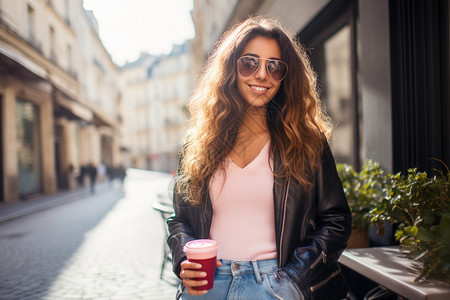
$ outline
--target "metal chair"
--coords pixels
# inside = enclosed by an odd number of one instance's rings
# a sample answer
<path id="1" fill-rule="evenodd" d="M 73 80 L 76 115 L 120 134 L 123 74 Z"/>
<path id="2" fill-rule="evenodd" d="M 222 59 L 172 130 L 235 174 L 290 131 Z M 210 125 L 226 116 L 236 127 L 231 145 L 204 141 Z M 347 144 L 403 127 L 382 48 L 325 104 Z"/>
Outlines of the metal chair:
<path id="1" fill-rule="evenodd" d="M 162 262 L 161 267 L 160 279 L 162 279 L 166 262 L 170 262 L 173 260 L 172 259 L 169 246 L 167 244 L 167 238 L 169 234 L 168 228 L 166 222 L 167 218 L 173 213 L 173 208 L 167 204 L 160 202 L 154 202 L 152 205 L 153 209 L 159 212 L 161 216 L 162 221 L 165 232 L 165 237 L 163 245 L 163 258 Z"/>

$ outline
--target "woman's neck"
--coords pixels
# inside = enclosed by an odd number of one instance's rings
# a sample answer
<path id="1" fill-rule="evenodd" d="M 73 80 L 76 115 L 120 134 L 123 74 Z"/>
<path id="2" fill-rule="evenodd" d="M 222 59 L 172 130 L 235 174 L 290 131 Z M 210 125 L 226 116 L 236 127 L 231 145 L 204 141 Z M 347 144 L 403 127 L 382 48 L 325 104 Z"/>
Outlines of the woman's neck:
<path id="1" fill-rule="evenodd" d="M 265 107 L 263 108 L 250 107 L 245 113 L 243 117 L 242 123 L 238 131 L 238 134 L 232 150 L 228 155 L 231 160 L 238 166 L 243 169 L 246 166 L 256 158 L 270 137 L 269 134 L 266 120 Z"/>
<path id="2" fill-rule="evenodd" d="M 267 134 L 268 130 L 266 116 L 266 107 L 252 107 L 254 106 L 248 108 L 244 114 L 242 124 L 238 132 L 238 136 L 245 138 L 251 135 L 256 135 L 258 136 Z"/>

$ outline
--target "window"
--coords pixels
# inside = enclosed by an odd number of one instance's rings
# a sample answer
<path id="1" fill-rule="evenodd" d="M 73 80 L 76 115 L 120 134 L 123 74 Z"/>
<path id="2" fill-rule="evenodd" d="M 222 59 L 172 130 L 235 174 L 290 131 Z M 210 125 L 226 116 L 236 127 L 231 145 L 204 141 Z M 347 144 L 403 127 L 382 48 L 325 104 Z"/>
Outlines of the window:
<path id="1" fill-rule="evenodd" d="M 331 2 L 299 35 L 300 39 L 310 51 L 312 67 L 317 73 L 321 99 L 325 106 L 328 114 L 331 118 L 334 126 L 330 143 L 330 147 L 337 163 L 348 163 L 359 169 L 365 160 L 362 141 L 363 137 L 362 126 L 361 99 L 359 94 L 358 79 L 359 73 L 357 61 L 358 57 L 356 33 L 357 27 L 357 9 L 355 1 L 339 1 L 340 5 Z"/>
<path id="2" fill-rule="evenodd" d="M 54 62 L 55 63 L 57 62 L 56 58 L 55 47 L 55 30 L 53 26 L 49 26 L 49 42 L 50 56 L 50 60 Z"/>
<path id="3" fill-rule="evenodd" d="M 69 0 L 65 0 L 64 4 L 65 16 L 66 20 L 69 21 L 70 24 L 70 16 L 69 12 L 70 14 Z"/>
<path id="4" fill-rule="evenodd" d="M 67 54 L 67 69 L 72 72 L 73 71 L 72 66 L 72 49 L 70 45 L 67 45 L 66 56 Z"/>
<path id="5" fill-rule="evenodd" d="M 27 17 L 26 30 L 27 38 L 30 40 L 34 40 L 35 36 L 35 12 L 33 8 L 29 5 L 27 7 Z"/>
<path id="6" fill-rule="evenodd" d="M 320 81 L 322 92 L 322 99 L 335 126 L 330 144 L 333 150 L 333 154 L 337 162 L 351 162 L 352 140 L 351 107 L 351 73 L 350 50 L 350 27 L 346 25 L 323 43 L 323 63 L 324 67 L 322 77 Z"/>

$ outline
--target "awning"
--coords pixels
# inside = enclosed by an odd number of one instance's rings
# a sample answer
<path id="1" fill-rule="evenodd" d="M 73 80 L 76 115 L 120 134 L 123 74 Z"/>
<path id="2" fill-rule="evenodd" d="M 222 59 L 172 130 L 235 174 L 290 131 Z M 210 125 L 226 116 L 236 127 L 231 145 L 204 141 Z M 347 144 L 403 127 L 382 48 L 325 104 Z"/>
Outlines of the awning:
<path id="1" fill-rule="evenodd" d="M 47 77 L 47 71 L 42 67 L 32 61 L 23 54 L 18 51 L 10 46 L 1 41 L 0 42 L 0 54 L 4 55 L 5 56 L 19 64 L 28 70 L 41 78 L 46 79 Z"/>
<path id="2" fill-rule="evenodd" d="M 89 107 L 92 109 L 94 117 L 92 123 L 97 126 L 104 126 L 111 127 L 117 129 L 117 121 L 111 116 L 100 110 L 98 106 L 94 106 Z"/>
<path id="3" fill-rule="evenodd" d="M 89 122 L 93 121 L 93 112 L 81 104 L 75 101 L 71 100 L 67 97 L 61 92 L 55 89 L 55 113 L 58 114 L 64 115 L 70 119 L 80 119 Z"/>

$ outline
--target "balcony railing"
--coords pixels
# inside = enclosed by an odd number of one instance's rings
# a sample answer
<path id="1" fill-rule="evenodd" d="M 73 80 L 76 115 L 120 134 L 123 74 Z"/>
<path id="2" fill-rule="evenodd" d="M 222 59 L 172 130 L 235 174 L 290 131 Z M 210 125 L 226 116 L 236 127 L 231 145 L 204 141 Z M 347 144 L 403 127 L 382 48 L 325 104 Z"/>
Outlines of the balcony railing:
<path id="1" fill-rule="evenodd" d="M 35 39 L 33 35 L 29 36 L 20 30 L 19 22 L 12 17 L 4 10 L 0 9 L 0 26 L 10 33 L 26 43 L 42 55 L 44 55 L 41 42 Z M 78 81 L 78 75 L 76 71 L 72 67 L 68 67 L 64 68 L 59 65 L 58 59 L 58 55 L 52 50 L 49 54 L 47 58 L 48 60 L 60 68 L 64 69 L 65 72 L 74 79 Z M 66 21 L 70 23 L 69 19 L 66 17 Z M 53 4 L 49 3 L 50 7 Z M 101 67 L 100 63 L 97 64 Z"/>
<path id="2" fill-rule="evenodd" d="M 56 65 L 58 65 L 57 57 L 54 51 L 52 49 L 49 55 L 49 60 Z"/>
<path id="3" fill-rule="evenodd" d="M 67 26 L 71 27 L 71 22 L 69 16 L 67 15 L 67 11 L 65 14 L 58 10 L 56 6 L 55 5 L 52 0 L 47 0 L 47 5 L 54 11 L 57 16 L 67 24 Z"/>
<path id="4" fill-rule="evenodd" d="M 0 26 L 4 27 L 6 30 L 17 36 L 26 42 L 37 51 L 42 54 L 42 47 L 41 43 L 34 38 L 34 36 L 27 36 L 23 34 L 20 30 L 19 22 L 9 15 L 3 10 L 0 9 Z"/>
<path id="5" fill-rule="evenodd" d="M 21 36 L 18 23 L 14 18 L 7 14 L 4 10 L 0 9 L 0 26 L 1 26 L 14 33 L 17 35 Z"/>
<path id="6" fill-rule="evenodd" d="M 70 68 L 65 72 L 69 73 L 67 74 L 72 77 L 72 78 L 76 80 L 78 79 L 78 75 L 77 75 L 76 71 Z"/>
<path id="7" fill-rule="evenodd" d="M 42 54 L 42 47 L 41 43 L 36 40 L 35 40 L 33 36 L 31 36 L 27 38 L 27 41 L 30 46 L 31 46 L 40 53 Z"/>

